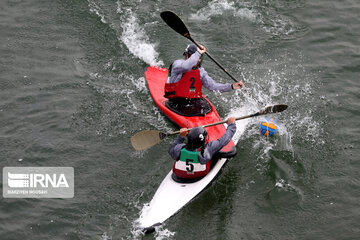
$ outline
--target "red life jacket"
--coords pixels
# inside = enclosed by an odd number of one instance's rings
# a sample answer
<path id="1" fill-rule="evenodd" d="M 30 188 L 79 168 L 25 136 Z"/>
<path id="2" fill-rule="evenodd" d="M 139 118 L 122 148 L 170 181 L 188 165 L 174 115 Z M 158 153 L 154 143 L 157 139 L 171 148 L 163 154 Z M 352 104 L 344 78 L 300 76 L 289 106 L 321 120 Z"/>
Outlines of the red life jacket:
<path id="1" fill-rule="evenodd" d="M 184 73 L 180 80 L 178 82 L 174 83 L 166 83 L 165 86 L 165 97 L 170 99 L 171 98 L 187 98 L 191 99 L 196 98 L 201 98 L 202 96 L 202 83 L 200 77 L 200 70 L 198 69 L 193 70 L 193 69 L 188 72 Z"/>
<path id="2" fill-rule="evenodd" d="M 199 151 L 188 151 L 187 149 L 183 148 L 180 153 L 180 157 L 179 160 L 175 161 L 173 167 L 173 173 L 177 176 L 181 178 L 184 178 L 189 179 L 202 177 L 204 176 L 209 172 L 211 161 L 210 161 L 205 164 L 201 164 L 199 161 L 198 157 Z"/>

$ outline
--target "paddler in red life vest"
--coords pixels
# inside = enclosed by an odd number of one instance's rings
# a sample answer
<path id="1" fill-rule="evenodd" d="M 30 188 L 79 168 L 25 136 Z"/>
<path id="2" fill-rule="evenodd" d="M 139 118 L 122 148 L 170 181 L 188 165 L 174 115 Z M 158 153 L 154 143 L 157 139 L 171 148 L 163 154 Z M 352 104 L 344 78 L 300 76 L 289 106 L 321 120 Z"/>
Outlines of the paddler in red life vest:
<path id="1" fill-rule="evenodd" d="M 235 117 L 230 117 L 227 121 L 228 126 L 226 131 L 222 137 L 217 140 L 211 141 L 206 144 L 207 132 L 204 128 L 200 127 L 193 128 L 190 131 L 186 128 L 182 128 L 178 137 L 171 146 L 168 152 L 175 161 L 173 168 L 173 173 L 178 177 L 182 179 L 194 179 L 203 177 L 209 172 L 211 161 L 216 153 L 229 143 L 236 131 Z M 187 134 L 187 144 L 183 143 Z"/>
<path id="2" fill-rule="evenodd" d="M 169 72 L 169 76 L 165 85 L 165 97 L 171 99 L 178 98 L 187 99 L 202 98 L 202 86 L 204 86 L 211 91 L 228 92 L 234 89 L 234 90 L 239 89 L 245 85 L 240 81 L 232 84 L 228 83 L 224 84 L 217 83 L 212 79 L 201 65 L 201 59 L 202 55 L 206 52 L 206 48 L 202 46 L 199 49 L 196 45 L 192 44 L 188 45 L 183 54 L 185 57 L 185 59 L 180 59 L 173 62 L 170 66 Z"/>

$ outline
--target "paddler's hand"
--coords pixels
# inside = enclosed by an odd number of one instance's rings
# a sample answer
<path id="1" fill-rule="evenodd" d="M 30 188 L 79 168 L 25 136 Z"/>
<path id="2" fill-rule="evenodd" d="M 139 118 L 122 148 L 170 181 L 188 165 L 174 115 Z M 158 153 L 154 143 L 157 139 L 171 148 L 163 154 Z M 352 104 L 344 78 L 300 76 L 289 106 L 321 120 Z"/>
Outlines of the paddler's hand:
<path id="1" fill-rule="evenodd" d="M 244 87 L 244 83 L 242 81 L 238 81 L 240 82 L 237 82 L 233 84 L 232 83 L 232 88 L 235 90 L 239 89 L 243 87 Z"/>
<path id="2" fill-rule="evenodd" d="M 199 45 L 201 48 L 198 47 L 197 50 L 202 56 L 206 51 L 206 48 L 204 46 L 200 45 Z"/>
<path id="3" fill-rule="evenodd" d="M 189 130 L 186 128 L 181 128 L 180 131 L 180 136 L 184 137 L 188 134 Z"/>
<path id="4" fill-rule="evenodd" d="M 229 117 L 227 121 L 228 126 L 230 123 L 235 123 L 236 120 L 235 117 Z"/>

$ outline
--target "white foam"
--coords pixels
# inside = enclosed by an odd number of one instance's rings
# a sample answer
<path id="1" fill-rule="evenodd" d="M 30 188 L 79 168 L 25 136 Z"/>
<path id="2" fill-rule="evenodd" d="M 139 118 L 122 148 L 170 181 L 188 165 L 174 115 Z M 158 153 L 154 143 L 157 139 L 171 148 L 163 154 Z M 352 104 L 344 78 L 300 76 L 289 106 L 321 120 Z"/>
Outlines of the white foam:
<path id="1" fill-rule="evenodd" d="M 190 15 L 190 19 L 197 20 L 203 20 L 201 21 L 209 20 L 210 17 L 215 16 L 222 15 L 224 11 L 229 10 L 235 10 L 234 3 L 232 2 L 229 3 L 228 1 L 224 0 L 214 0 L 210 2 L 209 1 L 208 5 L 203 8 L 199 10 L 198 10 L 196 14 L 192 14 Z"/>
<path id="2" fill-rule="evenodd" d="M 106 18 L 105 20 L 105 16 L 102 12 L 101 14 L 101 9 L 94 1 L 90 0 L 87 2 L 89 3 L 90 11 L 90 12 L 94 13 L 98 16 L 99 16 L 101 20 L 103 23 L 107 23 Z"/>
<path id="3" fill-rule="evenodd" d="M 281 179 L 277 179 L 275 185 L 275 187 L 279 188 L 285 191 L 288 191 L 297 190 L 297 189 L 285 180 L 280 178 Z"/>
<path id="4" fill-rule="evenodd" d="M 204 7 L 199 10 L 195 13 L 190 15 L 190 19 L 194 20 L 203 21 L 209 21 L 213 17 L 220 16 L 226 13 L 234 17 L 244 19 L 249 21 L 255 23 L 259 24 L 264 31 L 269 33 L 275 36 L 288 36 L 296 32 L 297 27 L 295 22 L 290 18 L 286 16 L 278 14 L 276 10 L 272 8 L 262 6 L 255 2 L 247 3 L 239 3 L 238 1 L 220 0 L 213 0 Z"/>
<path id="5" fill-rule="evenodd" d="M 245 131 L 249 122 L 250 122 L 250 119 L 244 119 L 242 120 L 236 121 L 237 130 L 233 137 L 233 140 L 235 144 L 237 144 L 241 138 L 246 138 L 246 136 L 244 134 Z M 240 117 L 246 115 L 247 115 L 251 112 L 256 112 L 253 107 L 252 105 L 247 104 L 247 105 L 237 108 L 231 108 L 231 112 L 230 113 L 225 119 L 229 118 L 230 117 Z"/>
<path id="6" fill-rule="evenodd" d="M 131 231 L 133 239 L 140 239 L 144 234 L 141 229 L 139 220 L 141 219 L 141 216 L 146 215 L 149 210 L 150 210 L 149 205 L 149 203 L 147 203 L 143 205 L 143 207 L 140 212 L 140 217 L 132 222 L 132 231 Z M 156 227 L 155 228 L 155 238 L 156 240 L 171 239 L 175 234 L 175 232 L 171 232 L 171 231 L 165 228 L 164 229 L 164 224 Z"/>
<path id="7" fill-rule="evenodd" d="M 120 25 L 123 31 L 120 34 L 119 40 L 123 42 L 130 52 L 136 57 L 142 60 L 150 65 L 163 66 L 163 61 L 158 60 L 158 53 L 156 50 L 156 44 L 151 42 L 144 29 L 144 27 L 139 24 L 137 16 L 135 12 L 133 12 L 131 8 L 123 8 L 121 1 L 117 1 L 117 12 L 120 16 L 121 23 Z M 88 0 L 88 4 L 91 12 L 95 14 L 100 17 L 101 21 L 102 22 L 107 24 L 118 33 L 118 27 L 110 18 L 110 24 L 106 18 L 107 17 L 100 5 L 92 0 Z"/>
<path id="8" fill-rule="evenodd" d="M 101 237 L 102 240 L 111 240 L 112 238 L 112 237 L 107 235 L 107 232 L 104 232 Z"/>
<path id="9" fill-rule="evenodd" d="M 295 23 L 291 21 L 291 19 L 284 16 L 278 15 L 277 16 L 270 18 L 267 19 L 267 21 L 270 21 L 266 24 L 263 24 L 263 28 L 266 32 L 271 33 L 274 35 L 289 35 L 295 32 L 295 27 L 294 25 Z"/>
<path id="10" fill-rule="evenodd" d="M 245 7 L 238 8 L 236 7 L 234 2 L 225 0 L 214 0 L 210 2 L 209 1 L 208 5 L 203 8 L 199 10 L 194 14 L 190 14 L 190 19 L 202 21 L 208 21 L 211 17 L 216 16 L 222 15 L 227 11 L 231 13 L 234 17 L 239 17 L 243 19 L 246 19 L 250 21 L 256 21 L 256 19 L 258 14 L 253 10 L 251 10 Z"/>
<path id="11" fill-rule="evenodd" d="M 165 228 L 165 230 L 162 225 L 158 227 L 155 227 L 155 236 L 156 240 L 171 239 L 172 239 L 172 238 L 175 234 L 175 232 L 172 232 Z"/>
<path id="12" fill-rule="evenodd" d="M 252 22 L 254 22 L 256 21 L 259 14 L 256 11 L 248 9 L 249 8 L 242 8 L 234 12 L 234 16 L 236 17 L 240 17 L 240 18 L 248 20 Z"/>
<path id="13" fill-rule="evenodd" d="M 132 228 L 131 232 L 132 236 L 132 239 L 139 239 L 146 234 L 142 231 L 142 229 L 139 220 L 141 218 L 138 218 L 132 222 Z M 145 203 L 141 211 L 140 212 L 140 216 L 144 212 L 148 211 L 149 207 L 149 203 Z"/>
<path id="14" fill-rule="evenodd" d="M 138 79 L 132 78 L 131 80 L 134 85 L 136 86 L 137 90 L 142 91 L 140 92 L 145 92 L 149 90 L 147 89 L 146 84 L 145 77 L 141 77 Z"/>
<path id="15" fill-rule="evenodd" d="M 119 0 L 118 3 L 118 8 L 116 12 L 121 13 L 121 26 L 123 30 L 120 39 L 126 46 L 133 55 L 139 58 L 148 64 L 151 65 L 161 66 L 164 65 L 163 61 L 158 60 L 158 52 L 154 49 L 156 48 L 156 44 L 150 42 L 149 38 L 146 33 L 143 27 L 138 23 L 137 16 L 131 9 L 132 8 L 127 8 L 123 9 Z"/>

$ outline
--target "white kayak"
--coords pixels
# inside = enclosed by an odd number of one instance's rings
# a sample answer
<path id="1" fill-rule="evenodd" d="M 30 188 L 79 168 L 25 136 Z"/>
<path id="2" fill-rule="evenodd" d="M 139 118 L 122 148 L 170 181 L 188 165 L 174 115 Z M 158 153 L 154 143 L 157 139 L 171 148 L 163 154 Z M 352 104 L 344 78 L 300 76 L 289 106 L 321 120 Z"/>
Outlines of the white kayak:
<path id="1" fill-rule="evenodd" d="M 227 163 L 228 159 L 221 157 L 205 177 L 193 183 L 181 183 L 177 182 L 172 179 L 172 169 L 167 175 L 160 185 L 150 203 L 144 206 L 141 212 L 141 214 L 137 222 L 138 228 L 145 232 L 153 231 L 155 227 L 160 225 L 187 205 L 207 187 L 209 186 Z M 245 131 L 247 120 L 236 122 L 237 126 L 237 131 L 233 137 L 233 141 L 236 145 L 244 131 Z"/>

